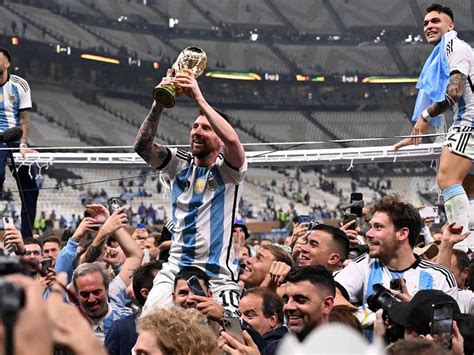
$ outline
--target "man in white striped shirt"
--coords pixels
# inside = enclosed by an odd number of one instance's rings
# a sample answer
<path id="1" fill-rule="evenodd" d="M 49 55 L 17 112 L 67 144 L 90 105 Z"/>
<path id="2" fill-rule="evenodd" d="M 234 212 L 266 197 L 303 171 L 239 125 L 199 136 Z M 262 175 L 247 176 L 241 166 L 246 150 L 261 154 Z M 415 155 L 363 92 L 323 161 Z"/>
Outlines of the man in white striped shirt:
<path id="1" fill-rule="evenodd" d="M 11 63 L 11 56 L 8 50 L 4 48 L 0 48 L 0 134 L 10 128 L 19 126 L 23 129 L 23 134 L 19 142 L 13 142 L 13 146 L 19 147 L 21 155 L 35 151 L 28 148 L 27 142 L 29 131 L 29 111 L 32 107 L 30 88 L 26 80 L 18 76 L 10 74 L 9 70 Z M 25 211 L 27 210 L 30 222 L 31 223 L 35 220 L 36 208 L 36 203 L 38 196 L 37 186 L 35 179 L 30 177 L 28 167 L 25 166 L 18 169 L 18 173 L 21 184 L 24 191 L 26 206 L 22 206 L 22 214 L 21 232 L 23 237 L 30 237 L 31 228 L 28 228 Z M 3 193 L 3 185 L 5 178 L 6 161 L 9 154 L 6 150 L 0 151 L 0 193 Z M 0 147 L 3 148 L 7 146 L 1 142 Z"/>
<path id="2" fill-rule="evenodd" d="M 177 273 L 185 267 L 194 266 L 206 272 L 210 279 L 211 289 L 215 298 L 219 300 L 226 309 L 237 310 L 241 290 L 237 285 L 239 264 L 232 242 L 232 228 L 242 191 L 241 187 L 247 170 L 247 164 L 243 147 L 236 132 L 226 120 L 206 102 L 191 71 L 186 70 L 175 76 L 175 85 L 198 105 L 200 112 L 191 129 L 190 136 L 191 152 L 169 148 L 154 142 L 155 136 L 163 107 L 158 103 L 154 103 L 150 113 L 140 128 L 135 145 L 135 151 L 153 167 L 162 171 L 170 177 L 171 185 L 172 215 L 174 226 L 172 242 L 168 261 L 157 276 L 144 308 L 145 312 L 156 306 L 164 307 L 172 304 L 171 296 L 174 289 L 174 280 Z M 170 84 L 170 78 L 164 78 L 161 83 Z"/>
<path id="3" fill-rule="evenodd" d="M 346 296 L 351 303 L 365 304 L 369 295 L 373 294 L 373 284 L 381 284 L 389 290 L 391 280 L 404 279 L 409 295 L 413 296 L 418 291 L 424 289 L 438 289 L 457 299 L 457 290 L 456 281 L 452 272 L 446 267 L 420 258 L 413 253 L 413 249 L 421 229 L 422 221 L 417 209 L 410 204 L 404 203 L 393 196 L 388 196 L 378 201 L 371 210 L 370 230 L 366 234 L 369 241 L 369 253 L 361 255 L 335 276 L 335 280 L 341 293 Z"/>

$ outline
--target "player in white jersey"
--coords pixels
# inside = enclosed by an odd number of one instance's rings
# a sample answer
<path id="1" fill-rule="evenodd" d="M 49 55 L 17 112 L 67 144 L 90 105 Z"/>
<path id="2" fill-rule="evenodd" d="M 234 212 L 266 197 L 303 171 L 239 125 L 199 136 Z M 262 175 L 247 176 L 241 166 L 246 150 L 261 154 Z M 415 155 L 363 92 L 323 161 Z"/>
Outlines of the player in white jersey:
<path id="1" fill-rule="evenodd" d="M 150 112 L 140 128 L 135 145 L 135 151 L 153 167 L 158 169 L 169 175 L 171 182 L 171 194 L 174 229 L 169 259 L 155 279 L 144 309 L 149 311 L 152 307 L 171 305 L 175 275 L 185 266 L 195 266 L 201 268 L 210 278 L 212 294 L 226 307 L 237 310 L 240 291 L 237 285 L 238 277 L 238 263 L 232 243 L 232 227 L 241 194 L 241 187 L 247 168 L 244 149 L 236 133 L 229 123 L 206 102 L 191 71 L 186 70 L 175 77 L 178 88 L 196 102 L 200 110 L 200 114 L 193 124 L 190 134 L 191 153 L 176 149 L 170 149 L 153 141 L 157 130 L 162 108 L 159 103 L 154 103 Z M 162 85 L 170 82 L 170 78 L 163 78 Z"/>
<path id="2" fill-rule="evenodd" d="M 434 3 L 427 10 L 424 20 L 424 33 L 428 43 L 443 46 L 437 59 L 443 62 L 445 57 L 449 68 L 449 82 L 446 89 L 445 100 L 439 102 L 435 102 L 425 109 L 417 121 L 412 132 L 413 136 L 426 132 L 430 125 L 430 119 L 439 115 L 451 107 L 454 113 L 454 122 L 447 135 L 443 145 L 437 178 L 439 187 L 442 191 L 446 211 L 449 223 L 455 222 L 463 226 L 465 231 L 469 229 L 469 223 L 470 209 L 468 196 L 463 186 L 474 188 L 474 176 L 469 175 L 474 157 L 474 138 L 472 133 L 474 125 L 474 97 L 473 93 L 474 67 L 474 57 L 472 49 L 467 43 L 459 39 L 454 29 L 452 9 Z M 421 138 L 408 138 L 395 145 L 395 149 L 412 144 L 417 144 L 421 142 Z M 460 244 L 474 246 L 474 235 L 472 235 Z M 474 191 L 467 191 L 470 195 L 474 196 Z M 432 68 L 437 63 L 433 62 Z M 442 85 L 441 79 L 438 85 Z"/>
<path id="3" fill-rule="evenodd" d="M 396 197 L 388 196 L 376 202 L 370 213 L 372 217 L 369 223 L 371 228 L 366 234 L 369 244 L 369 253 L 361 256 L 334 276 L 342 295 L 346 295 L 352 303 L 364 304 L 369 296 L 373 291 L 373 285 L 379 283 L 390 289 L 390 281 L 401 277 L 405 279 L 408 292 L 412 297 L 420 289 L 437 289 L 445 292 L 456 299 L 457 290 L 456 281 L 451 271 L 447 268 L 429 261 L 422 260 L 413 253 L 413 248 L 421 230 L 422 220 L 416 208 L 409 204 L 401 202 Z M 339 296 L 338 301 L 345 303 Z"/>
<path id="4" fill-rule="evenodd" d="M 13 146 L 19 147 L 21 154 L 36 152 L 26 146 L 29 132 L 29 111 L 32 106 L 30 89 L 27 81 L 18 76 L 9 74 L 9 70 L 11 63 L 11 54 L 4 48 L 0 48 L 0 133 L 10 128 L 19 126 L 23 129 L 23 134 L 19 142 L 13 142 Z M 24 166 L 18 169 L 18 174 L 24 193 L 26 206 L 22 206 L 22 221 L 21 230 L 23 238 L 30 237 L 31 228 L 27 223 L 26 212 L 27 210 L 30 222 L 35 221 L 36 205 L 38 194 L 37 187 L 35 179 L 30 177 L 28 167 Z M 0 151 L 0 193 L 3 192 L 3 185 L 5 178 L 5 174 L 6 162 L 9 152 L 5 150 Z M 2 142 L 1 147 L 7 147 Z"/>

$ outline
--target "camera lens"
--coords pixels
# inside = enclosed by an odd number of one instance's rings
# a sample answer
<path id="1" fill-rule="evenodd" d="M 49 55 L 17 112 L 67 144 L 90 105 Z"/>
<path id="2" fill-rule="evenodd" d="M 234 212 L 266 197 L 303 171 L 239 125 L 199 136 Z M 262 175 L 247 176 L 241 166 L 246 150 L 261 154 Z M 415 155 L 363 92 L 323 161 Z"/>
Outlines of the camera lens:
<path id="1" fill-rule="evenodd" d="M 379 309 L 383 309 L 385 313 L 385 311 L 392 306 L 393 303 L 400 302 L 390 291 L 380 284 L 374 284 L 373 287 L 373 292 L 367 299 L 368 306 L 371 311 L 375 312 Z"/>

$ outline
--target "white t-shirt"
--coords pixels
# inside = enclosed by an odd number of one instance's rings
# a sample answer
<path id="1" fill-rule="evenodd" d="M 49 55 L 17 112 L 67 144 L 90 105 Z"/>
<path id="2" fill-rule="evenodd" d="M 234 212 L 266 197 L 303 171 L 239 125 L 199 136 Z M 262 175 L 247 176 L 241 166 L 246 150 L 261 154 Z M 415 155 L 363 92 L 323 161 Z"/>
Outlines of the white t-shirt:
<path id="1" fill-rule="evenodd" d="M 474 315 L 474 293 L 470 290 L 458 290 L 458 294 L 456 300 L 459 306 L 461 313 L 464 313 Z"/>

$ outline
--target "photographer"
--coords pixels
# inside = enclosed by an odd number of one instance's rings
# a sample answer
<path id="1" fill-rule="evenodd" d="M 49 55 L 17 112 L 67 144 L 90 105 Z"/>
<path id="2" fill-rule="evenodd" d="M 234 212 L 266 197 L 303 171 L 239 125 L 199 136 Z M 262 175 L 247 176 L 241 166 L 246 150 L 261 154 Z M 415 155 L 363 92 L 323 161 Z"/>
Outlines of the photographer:
<path id="1" fill-rule="evenodd" d="M 433 325 L 436 321 L 433 309 L 435 305 L 449 305 L 452 314 L 440 322 L 452 322 L 451 334 L 447 342 L 452 344 L 451 349 L 453 354 L 464 354 L 464 341 L 455 319 L 459 318 L 461 313 L 455 300 L 441 291 L 437 290 L 421 290 L 414 296 L 410 302 L 395 302 L 384 310 L 381 309 L 376 312 L 377 318 L 375 325 L 375 335 L 381 338 L 386 337 L 387 327 L 387 322 L 383 318 L 383 313 L 386 312 L 385 319 L 389 319 L 389 323 L 404 327 L 403 339 L 408 340 L 412 340 L 420 338 L 428 338 L 442 344 L 443 337 L 435 331 Z"/>

